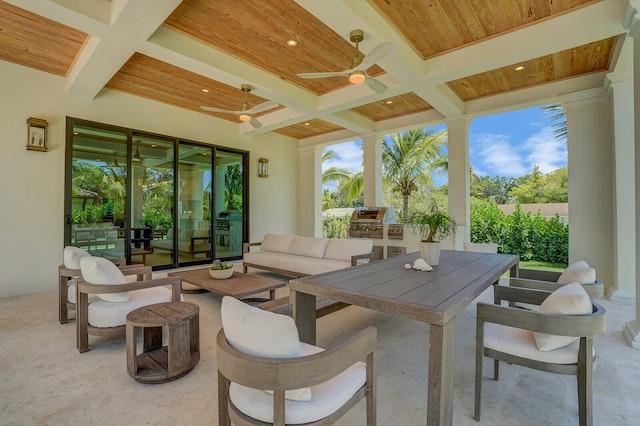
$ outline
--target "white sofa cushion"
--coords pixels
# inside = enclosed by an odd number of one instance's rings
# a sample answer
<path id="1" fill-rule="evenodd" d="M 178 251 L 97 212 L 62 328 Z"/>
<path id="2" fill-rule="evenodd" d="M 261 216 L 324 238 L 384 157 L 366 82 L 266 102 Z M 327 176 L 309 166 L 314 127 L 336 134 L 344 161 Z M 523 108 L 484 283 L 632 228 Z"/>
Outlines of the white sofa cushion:
<path id="1" fill-rule="evenodd" d="M 308 237 L 294 236 L 294 238 L 289 249 L 289 253 L 297 255 L 319 258 L 324 258 L 326 249 L 329 239 L 323 238 L 312 238 Z"/>
<path id="2" fill-rule="evenodd" d="M 575 341 L 567 345 L 552 351 L 543 351 L 539 350 L 536 344 L 533 331 L 527 330 L 491 323 L 485 323 L 484 334 L 484 346 L 491 349 L 529 359 L 545 362 L 559 364 L 576 364 L 578 357 L 579 345 L 579 341 Z"/>
<path id="3" fill-rule="evenodd" d="M 591 267 L 584 261 L 578 261 L 568 266 L 558 279 L 557 282 L 561 284 L 567 284 L 575 282 L 582 284 L 590 284 L 596 282 L 596 273 L 595 269 Z"/>
<path id="4" fill-rule="evenodd" d="M 351 262 L 351 256 L 356 255 L 366 254 L 371 252 L 373 248 L 373 241 L 370 239 L 347 239 L 333 238 L 328 241 L 324 257 L 328 259 Z"/>
<path id="5" fill-rule="evenodd" d="M 257 251 L 253 252 L 245 253 L 243 259 L 245 262 L 267 267 L 309 275 L 314 275 L 332 271 L 349 267 L 351 266 L 350 262 L 327 259 L 321 259 L 291 254 L 266 251 Z"/>
<path id="6" fill-rule="evenodd" d="M 80 261 L 80 268 L 84 280 L 91 284 L 108 285 L 113 285 L 124 284 L 128 282 L 121 270 L 113 263 L 105 258 L 93 257 L 83 257 Z M 129 302 L 130 296 L 129 292 L 116 293 L 98 294 L 98 297 L 105 301 L 115 303 Z"/>
<path id="7" fill-rule="evenodd" d="M 293 242 L 294 236 L 292 235 L 282 235 L 267 233 L 264 237 L 260 246 L 261 250 L 271 251 L 274 252 L 289 253 L 291 244 Z"/>
<path id="8" fill-rule="evenodd" d="M 92 255 L 86 251 L 78 247 L 72 246 L 65 246 L 63 254 L 63 263 L 66 268 L 74 270 L 80 270 L 80 260 L 84 257 L 92 257 Z"/>
<path id="9" fill-rule="evenodd" d="M 592 304 L 588 295 L 580 283 L 574 282 L 563 286 L 556 290 L 547 297 L 540 306 L 537 312 L 564 315 L 586 315 L 592 313 Z M 567 345 L 577 340 L 579 337 L 565 336 L 561 336 L 538 332 L 534 332 L 535 341 L 537 346 L 540 351 L 551 351 Z"/>
<path id="10" fill-rule="evenodd" d="M 285 400 L 285 424 L 302 424 L 316 421 L 328 416 L 335 412 L 347 402 L 366 382 L 366 364 L 358 362 L 327 382 L 311 387 L 312 399 L 308 401 L 297 401 Z M 273 423 L 273 396 L 266 392 L 231 383 L 230 388 L 230 399 L 238 409 L 249 416 L 267 423 Z M 320 352 L 324 349 L 302 343 L 302 352 L 304 356 Z"/>
<path id="11" fill-rule="evenodd" d="M 90 325 L 97 327 L 116 327 L 126 324 L 126 315 L 135 309 L 152 304 L 168 302 L 172 301 L 172 291 L 164 287 L 153 287 L 129 292 L 130 296 L 129 301 L 122 303 L 117 303 L 109 302 L 99 298 L 89 303 L 88 314 L 88 321 Z"/>
<path id="12" fill-rule="evenodd" d="M 302 356 L 302 351 L 297 328 L 291 317 L 274 313 L 253 307 L 230 296 L 225 296 L 222 301 L 221 310 L 222 324 L 226 338 L 230 345 L 241 352 L 255 356 L 267 358 L 293 358 Z M 311 388 L 292 389 L 285 392 L 285 398 L 291 400 L 308 401 L 312 398 Z"/>

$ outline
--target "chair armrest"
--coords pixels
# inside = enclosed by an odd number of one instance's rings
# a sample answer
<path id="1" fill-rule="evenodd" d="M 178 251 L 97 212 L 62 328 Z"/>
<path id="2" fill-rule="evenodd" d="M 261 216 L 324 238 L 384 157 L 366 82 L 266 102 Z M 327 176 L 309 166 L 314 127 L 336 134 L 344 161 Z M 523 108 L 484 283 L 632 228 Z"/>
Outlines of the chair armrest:
<path id="1" fill-rule="evenodd" d="M 536 280 L 544 281 L 557 282 L 558 278 L 560 277 L 561 273 L 556 271 L 549 271 L 521 268 L 519 271 L 519 276 L 520 278 Z"/>
<path id="2" fill-rule="evenodd" d="M 362 254 L 358 255 L 355 255 L 351 256 L 351 266 L 355 266 L 358 264 L 358 260 L 367 259 L 369 259 L 370 262 L 374 255 L 374 252 L 372 251 L 369 253 Z"/>
<path id="3" fill-rule="evenodd" d="M 498 285 L 494 287 L 494 298 L 496 302 L 505 301 L 512 303 L 518 302 L 539 305 L 552 293 L 548 291 L 537 289 L 516 287 L 508 286 Z"/>
<path id="4" fill-rule="evenodd" d="M 243 254 L 246 253 L 248 253 L 250 251 L 250 247 L 257 246 L 261 246 L 261 242 L 255 242 L 251 243 L 243 243 Z"/>
<path id="5" fill-rule="evenodd" d="M 88 283 L 82 279 L 78 279 L 77 286 L 77 291 L 80 293 L 93 294 L 103 294 L 125 292 L 160 286 L 172 285 L 172 301 L 180 301 L 181 279 L 180 277 L 166 277 L 154 279 L 137 281 L 132 283 L 128 283 L 115 285 L 98 285 Z"/>
<path id="6" fill-rule="evenodd" d="M 137 275 L 137 281 L 148 280 L 152 280 L 152 267 L 137 264 L 135 265 L 127 265 L 119 267 L 122 273 L 126 276 Z"/>
<path id="7" fill-rule="evenodd" d="M 563 286 L 565 284 L 560 284 L 554 281 L 546 281 L 534 279 L 524 279 L 520 277 L 516 278 L 509 278 L 509 286 L 516 287 L 522 287 L 547 291 L 552 292 Z M 601 298 L 604 294 L 604 286 L 601 280 L 597 279 L 594 283 L 582 284 L 583 287 L 588 294 L 590 298 Z"/>
<path id="8" fill-rule="evenodd" d="M 586 315 L 569 315 L 551 314 L 480 302 L 477 305 L 477 319 L 479 323 L 486 322 L 494 323 L 532 331 L 565 336 L 590 337 L 604 333 L 606 329 L 606 310 L 598 304 L 593 304 L 593 313 Z"/>
<path id="9" fill-rule="evenodd" d="M 111 258 L 107 259 L 109 260 L 117 266 L 120 267 L 125 266 L 127 265 L 126 260 L 124 257 L 119 257 L 121 258 Z"/>
<path id="10" fill-rule="evenodd" d="M 218 369 L 225 377 L 233 382 L 256 389 L 279 390 L 297 389 L 322 383 L 336 376 L 358 361 L 375 353 L 377 334 L 377 330 L 373 327 L 369 327 L 338 345 L 319 353 L 307 356 L 294 358 L 265 358 L 248 355 L 233 348 L 227 341 L 223 329 L 219 331 L 217 338 L 217 361 Z"/>

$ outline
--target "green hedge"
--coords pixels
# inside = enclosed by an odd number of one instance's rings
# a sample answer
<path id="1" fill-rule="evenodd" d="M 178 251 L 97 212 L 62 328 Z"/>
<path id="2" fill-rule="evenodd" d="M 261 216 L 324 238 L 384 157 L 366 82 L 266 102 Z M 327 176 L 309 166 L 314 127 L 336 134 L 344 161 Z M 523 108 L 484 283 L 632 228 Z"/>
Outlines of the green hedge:
<path id="1" fill-rule="evenodd" d="M 546 220 L 539 212 L 532 216 L 529 212 L 523 213 L 518 203 L 512 215 L 505 215 L 493 201 L 472 199 L 471 206 L 471 225 L 470 229 L 471 241 L 479 243 L 494 242 L 499 244 L 499 251 L 503 253 L 518 254 L 522 260 L 529 260 L 567 264 L 568 260 L 568 225 L 561 223 L 558 215 Z"/>

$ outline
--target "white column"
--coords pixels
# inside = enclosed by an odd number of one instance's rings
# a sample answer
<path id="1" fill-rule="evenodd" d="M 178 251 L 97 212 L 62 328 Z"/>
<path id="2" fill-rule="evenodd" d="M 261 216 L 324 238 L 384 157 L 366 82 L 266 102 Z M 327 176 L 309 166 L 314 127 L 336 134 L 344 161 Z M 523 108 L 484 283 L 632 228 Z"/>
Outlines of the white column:
<path id="1" fill-rule="evenodd" d="M 634 66 L 633 72 L 634 114 L 634 134 L 635 152 L 634 156 L 635 160 L 635 182 L 636 188 L 640 187 L 640 67 Z M 636 316 L 635 320 L 626 323 L 624 327 L 623 332 L 627 341 L 633 348 L 640 349 L 640 297 L 636 297 Z M 640 10 L 640 1 L 633 0 L 629 3 L 637 9 L 630 26 L 629 36 L 632 37 L 633 47 L 633 64 L 640 64 L 640 20 L 638 14 L 638 10 Z M 640 283 L 637 279 L 640 275 L 640 260 L 638 256 L 640 252 L 640 197 L 636 197 L 635 237 L 636 251 L 635 261 L 636 281 L 636 295 L 640 289 Z"/>
<path id="2" fill-rule="evenodd" d="M 619 76 L 608 75 L 609 89 L 613 104 L 613 113 L 614 165 L 613 169 L 614 173 L 614 232 L 613 281 L 607 290 L 609 299 L 628 302 L 636 298 L 636 270 L 628 266 L 634 264 L 636 255 L 635 239 L 628 236 L 635 235 L 636 220 L 635 195 L 635 176 L 633 114 L 633 82 L 630 75 Z"/>
<path id="3" fill-rule="evenodd" d="M 448 133 L 448 180 L 449 202 L 449 211 L 455 218 L 458 226 L 455 241 L 455 249 L 461 250 L 463 241 L 468 241 L 470 237 L 470 166 L 468 132 L 471 119 L 466 116 L 462 116 L 446 121 Z"/>
<path id="4" fill-rule="evenodd" d="M 303 236 L 312 237 L 321 237 L 322 233 L 322 208 L 321 204 L 322 198 L 322 155 L 323 147 L 319 145 L 299 147 L 298 152 L 299 163 L 298 176 L 299 187 L 298 192 L 299 199 L 298 208 L 298 234 Z"/>
<path id="5" fill-rule="evenodd" d="M 613 179 L 613 159 L 611 113 L 611 102 L 602 88 L 573 94 L 563 97 L 563 106 L 566 112 L 567 122 L 568 163 L 569 237 L 569 264 L 583 259 L 596 269 L 598 277 L 602 280 L 607 288 L 614 283 L 613 265 L 614 239 L 614 203 L 612 194 L 615 189 Z"/>
<path id="6" fill-rule="evenodd" d="M 362 136 L 363 150 L 363 162 L 364 166 L 363 170 L 364 186 L 364 206 L 375 207 L 382 207 L 382 146 L 383 140 L 375 132 Z"/>

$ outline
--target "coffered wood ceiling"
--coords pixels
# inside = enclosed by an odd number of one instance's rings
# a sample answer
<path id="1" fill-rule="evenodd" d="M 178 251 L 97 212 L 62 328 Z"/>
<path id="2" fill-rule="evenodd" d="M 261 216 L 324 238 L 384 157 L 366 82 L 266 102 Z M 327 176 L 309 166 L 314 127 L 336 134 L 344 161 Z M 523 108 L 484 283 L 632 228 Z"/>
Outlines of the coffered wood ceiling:
<path id="1" fill-rule="evenodd" d="M 80 2 L 69 0 L 0 0 L 0 59 L 65 77 L 70 94 L 92 98 L 102 90 L 116 90 L 238 123 L 238 131 L 249 135 L 272 132 L 315 143 L 343 140 L 376 131 L 392 131 L 413 126 L 433 124 L 465 114 L 482 114 L 557 101 L 562 94 L 603 87 L 606 73 L 614 70 L 624 37 L 628 0 L 367 0 L 135 0 Z M 365 85 L 352 85 L 347 78 L 300 79 L 296 74 L 350 69 L 356 46 L 349 39 L 350 30 L 361 28 L 366 36 L 359 46 L 363 57 L 384 40 L 396 43 L 396 50 L 366 71 L 389 87 L 380 95 Z M 239 121 L 236 115 L 202 111 L 200 105 L 239 111 L 244 95 L 239 86 L 245 82 L 254 86 L 247 99 L 251 107 L 270 100 L 282 106 L 258 115 L 264 127 L 257 129 Z M 296 40 L 297 46 L 288 46 L 288 40 Z"/>

